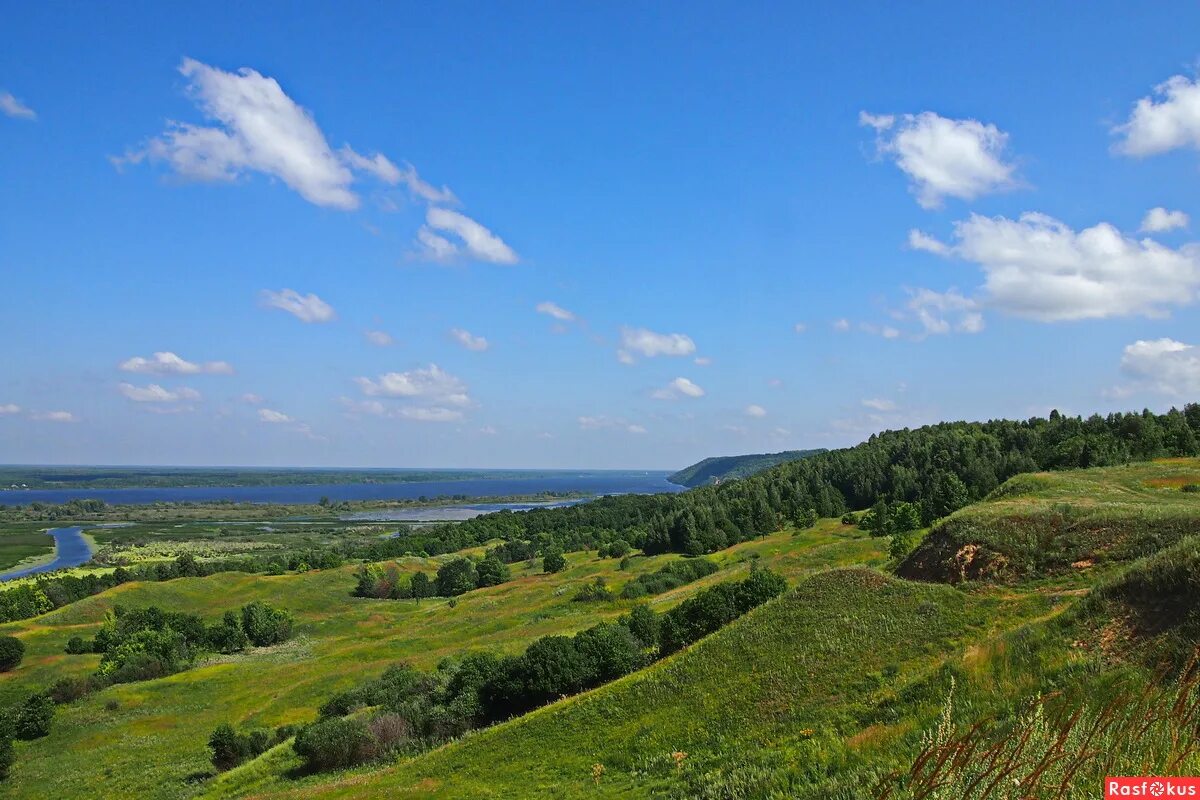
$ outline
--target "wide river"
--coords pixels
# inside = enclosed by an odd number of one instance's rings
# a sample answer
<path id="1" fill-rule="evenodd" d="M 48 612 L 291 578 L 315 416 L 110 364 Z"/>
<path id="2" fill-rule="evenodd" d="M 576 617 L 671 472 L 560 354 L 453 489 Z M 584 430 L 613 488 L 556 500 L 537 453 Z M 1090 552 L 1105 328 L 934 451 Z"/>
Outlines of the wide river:
<path id="1" fill-rule="evenodd" d="M 559 473 L 526 478 L 495 478 L 387 483 L 206 487 L 89 489 L 0 490 L 0 503 L 12 505 L 39 502 L 56 504 L 75 499 L 99 499 L 111 504 L 149 504 L 161 502 L 190 502 L 223 501 L 266 503 L 314 503 L 324 496 L 336 501 L 349 500 L 410 500 L 458 495 L 474 498 L 538 494 L 544 492 L 565 492 L 601 495 L 609 494 L 679 492 L 684 488 L 666 481 L 667 472 L 649 471 L 566 471 Z"/>

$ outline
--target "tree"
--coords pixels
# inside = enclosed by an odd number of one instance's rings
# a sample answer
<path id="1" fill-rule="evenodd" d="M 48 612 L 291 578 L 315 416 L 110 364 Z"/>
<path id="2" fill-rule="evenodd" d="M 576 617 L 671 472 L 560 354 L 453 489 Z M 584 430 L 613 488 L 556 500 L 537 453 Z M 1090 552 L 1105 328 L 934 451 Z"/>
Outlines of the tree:
<path id="1" fill-rule="evenodd" d="M 872 537 L 882 537 L 890 535 L 892 531 L 892 526 L 890 510 L 886 501 L 881 499 L 872 506 L 863 516 L 860 523 L 862 528 L 867 529 Z"/>
<path id="2" fill-rule="evenodd" d="M 260 601 L 255 601 L 241 608 L 242 628 L 252 644 L 257 647 L 268 646 L 286 641 L 291 635 L 293 620 L 290 613 L 281 609 L 276 609 Z"/>
<path id="3" fill-rule="evenodd" d="M 556 573 L 561 571 L 566 568 L 566 561 L 561 549 L 556 548 L 547 551 L 543 559 L 543 569 L 545 573 Z"/>
<path id="4" fill-rule="evenodd" d="M 426 573 L 418 571 L 414 574 L 410 580 L 410 588 L 413 597 L 419 601 L 420 599 L 433 596 L 433 588 L 429 577 Z"/>
<path id="5" fill-rule="evenodd" d="M 466 558 L 457 558 L 440 567 L 437 572 L 436 583 L 436 592 L 438 596 L 447 597 L 454 597 L 476 588 L 478 584 L 475 566 L 471 560 Z"/>
<path id="6" fill-rule="evenodd" d="M 16 737 L 25 740 L 31 740 L 43 737 L 49 734 L 55 710 L 54 701 L 46 694 L 36 694 L 30 696 L 18 709 L 14 723 L 13 730 Z"/>
<path id="7" fill-rule="evenodd" d="M 494 555 L 489 555 L 480 561 L 476 568 L 477 580 L 477 586 L 482 587 L 497 585 L 506 582 L 510 579 L 510 571 L 507 565 Z"/>
<path id="8" fill-rule="evenodd" d="M 25 650 L 25 644 L 19 639 L 12 636 L 0 636 L 0 672 L 6 672 L 15 668 L 21 663 Z"/>
<path id="9" fill-rule="evenodd" d="M 904 533 L 916 530 L 921 527 L 920 513 L 917 505 L 907 502 L 900 502 L 893 507 L 891 518 L 891 527 L 895 533 Z"/>
<path id="10" fill-rule="evenodd" d="M 247 744 L 243 737 L 239 736 L 232 726 L 227 723 L 222 723 L 211 734 L 208 742 L 208 746 L 211 752 L 211 761 L 218 770 L 225 771 L 241 764 L 249 755 Z"/>
<path id="11" fill-rule="evenodd" d="M 634 606 L 626 620 L 626 624 L 633 636 L 641 643 L 644 648 L 652 648 L 657 646 L 659 635 L 659 616 L 644 603 L 640 603 Z"/>
<path id="12" fill-rule="evenodd" d="M 368 760 L 374 755 L 375 741 L 368 731 L 365 722 L 359 718 L 335 718 L 318 721 L 303 728 L 296 737 L 292 748 L 303 758 L 308 769 L 315 771 L 322 771 L 352 766 Z"/>

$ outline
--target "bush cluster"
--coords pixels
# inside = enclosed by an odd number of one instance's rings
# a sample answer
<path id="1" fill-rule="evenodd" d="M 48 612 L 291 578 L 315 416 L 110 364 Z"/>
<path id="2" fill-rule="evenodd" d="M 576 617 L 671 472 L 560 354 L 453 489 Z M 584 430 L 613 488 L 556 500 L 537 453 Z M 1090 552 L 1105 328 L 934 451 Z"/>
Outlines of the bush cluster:
<path id="1" fill-rule="evenodd" d="M 718 568 L 716 564 L 706 559 L 698 558 L 694 559 L 684 559 L 670 563 L 655 572 L 641 575 L 626 583 L 620 595 L 626 599 L 633 599 L 660 594 L 684 585 L 716 572 Z"/>
<path id="2" fill-rule="evenodd" d="M 432 580 L 426 572 L 415 572 L 406 582 L 395 564 L 383 567 L 367 564 L 360 567 L 353 595 L 383 599 L 420 599 L 428 597 L 455 597 L 474 589 L 501 584 L 511 579 L 509 566 L 493 554 L 489 554 L 477 562 L 465 557 L 458 557 L 442 565 Z"/>

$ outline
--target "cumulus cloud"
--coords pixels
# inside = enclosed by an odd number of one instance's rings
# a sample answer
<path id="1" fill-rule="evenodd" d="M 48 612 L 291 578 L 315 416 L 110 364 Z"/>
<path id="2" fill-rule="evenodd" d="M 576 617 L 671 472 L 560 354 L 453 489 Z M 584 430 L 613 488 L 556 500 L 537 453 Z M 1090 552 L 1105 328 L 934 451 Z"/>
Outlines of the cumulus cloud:
<path id="1" fill-rule="evenodd" d="M 1166 232 L 1174 229 L 1187 227 L 1190 221 L 1189 215 L 1182 211 L 1171 211 L 1161 207 L 1156 207 L 1148 211 L 1142 221 L 1139 231 L 1146 232 Z"/>
<path id="2" fill-rule="evenodd" d="M 337 318 L 336 312 L 330 305 L 314 294 L 303 295 L 289 288 L 278 291 L 264 290 L 261 295 L 263 304 L 268 307 L 275 308 L 288 312 L 305 323 L 327 323 Z"/>
<path id="3" fill-rule="evenodd" d="M 31 418 L 36 421 L 41 421 L 57 423 L 75 423 L 80 420 L 73 412 L 60 410 L 37 412 L 31 414 Z"/>
<path id="4" fill-rule="evenodd" d="M 832 324 L 833 329 L 838 332 L 846 332 L 850 330 L 850 321 L 844 318 L 841 318 L 834 321 Z"/>
<path id="5" fill-rule="evenodd" d="M 861 330 L 872 335 L 877 335 L 889 340 L 899 338 L 902 332 L 893 326 L 885 325 L 882 326 L 864 322 L 859 325 Z"/>
<path id="6" fill-rule="evenodd" d="M 1163 317 L 1170 307 L 1193 303 L 1200 285 L 1200 246 L 1191 243 L 1174 250 L 1148 238 L 1137 240 L 1125 235 L 1106 222 L 1078 231 L 1043 213 L 1025 213 L 1016 220 L 975 215 L 955 224 L 955 243 L 946 253 L 976 264 L 984 271 L 986 303 L 1019 316 L 1047 322 L 1139 315 Z"/>
<path id="7" fill-rule="evenodd" d="M 891 400 L 880 398 L 872 398 L 862 400 L 862 405 L 867 408 L 873 409 L 877 411 L 894 411 L 897 405 Z"/>
<path id="8" fill-rule="evenodd" d="M 516 264 L 520 259 L 515 251 L 501 239 L 481 224 L 459 212 L 439 207 L 430 207 L 426 215 L 426 223 L 418 232 L 417 238 L 419 246 L 417 255 L 432 261 L 448 262 L 462 255 L 475 260 L 504 265 Z M 459 241 L 453 241 L 443 234 L 452 236 Z"/>
<path id="9" fill-rule="evenodd" d="M 473 335 L 469 331 L 459 328 L 452 328 L 450 332 L 451 337 L 465 348 L 471 351 L 478 352 L 486 351 L 490 346 L 488 341 L 485 337 Z"/>
<path id="10" fill-rule="evenodd" d="M 195 401 L 201 398 L 200 393 L 194 389 L 186 387 L 170 390 L 154 383 L 142 387 L 123 382 L 118 385 L 119 392 L 128 399 L 140 403 L 177 403 L 187 401 Z"/>
<path id="11" fill-rule="evenodd" d="M 924 251 L 940 255 L 945 255 L 949 253 L 950 249 L 947 245 L 934 237 L 916 229 L 909 230 L 908 241 L 908 247 L 913 250 Z"/>
<path id="12" fill-rule="evenodd" d="M 677 377 L 666 386 L 656 390 L 651 395 L 652 399 L 665 400 L 672 400 L 682 396 L 697 398 L 704 396 L 706 391 L 687 378 Z"/>
<path id="13" fill-rule="evenodd" d="M 435 364 L 430 364 L 427 368 L 383 374 L 376 379 L 361 377 L 354 379 L 365 395 L 375 397 L 421 398 L 435 405 L 464 407 L 471 404 L 466 384 L 460 379 L 443 370 Z"/>
<path id="14" fill-rule="evenodd" d="M 188 82 L 188 94 L 212 126 L 174 122 L 159 136 L 115 162 L 136 163 L 147 159 L 164 163 L 182 178 L 203 181 L 230 181 L 254 171 L 278 179 L 313 204 L 349 210 L 359 206 L 359 198 L 350 188 L 354 178 L 349 165 L 332 150 L 310 112 L 288 97 L 277 81 L 247 67 L 233 74 L 186 57 L 178 69 Z M 384 165 L 373 161 L 376 174 Z"/>
<path id="15" fill-rule="evenodd" d="M 293 422 L 293 419 L 287 414 L 274 410 L 266 408 L 258 409 L 258 417 L 261 422 L 272 424 L 280 424 Z"/>
<path id="16" fill-rule="evenodd" d="M 622 431 L 635 434 L 645 434 L 647 430 L 644 426 L 629 422 L 622 418 L 613 418 L 602 415 L 598 416 L 578 416 L 579 427 L 583 430 L 594 430 L 601 429 Z"/>
<path id="17" fill-rule="evenodd" d="M 1127 394 L 1131 389 L 1144 388 L 1163 394 L 1193 400 L 1200 394 L 1200 346 L 1187 344 L 1168 338 L 1162 338 L 1155 340 L 1140 340 L 1124 348 L 1120 369 L 1136 381 L 1138 385 L 1119 390 L 1117 394 Z"/>
<path id="18" fill-rule="evenodd" d="M 992 124 L 985 124 L 973 119 L 948 119 L 931 112 L 896 117 L 889 115 L 873 115 L 862 111 L 859 123 L 876 130 L 878 155 L 891 159 L 911 179 L 910 188 L 923 208 L 939 208 L 947 196 L 967 200 L 1014 186 L 1015 165 L 1004 160 L 1009 135 Z"/>
<path id="19" fill-rule="evenodd" d="M 1111 131 L 1120 138 L 1113 147 L 1117 153 L 1135 157 L 1145 157 L 1183 148 L 1200 149 L 1200 80 L 1176 75 L 1155 87 L 1152 95 L 1138 99 L 1128 120 Z"/>
<path id="20" fill-rule="evenodd" d="M 0 404 L 0 416 L 13 415 L 21 412 L 21 407 L 18 405 L 9 403 L 7 404 Z"/>
<path id="21" fill-rule="evenodd" d="M 632 363 L 635 354 L 650 358 L 659 356 L 682 357 L 694 355 L 696 348 L 694 341 L 686 335 L 679 333 L 659 333 L 643 328 L 622 327 L 618 357 L 624 363 Z"/>
<path id="22" fill-rule="evenodd" d="M 365 338 L 372 344 L 382 347 L 389 346 L 394 343 L 393 337 L 387 332 L 380 330 L 369 330 L 364 332 Z"/>
<path id="23" fill-rule="evenodd" d="M 761 418 L 767 416 L 767 411 L 762 406 L 755 404 L 750 404 L 745 407 L 744 414 L 749 417 L 756 418 Z"/>
<path id="24" fill-rule="evenodd" d="M 35 111 L 8 92 L 0 92 L 0 112 L 11 118 L 30 120 L 34 120 L 38 117 Z"/>
<path id="25" fill-rule="evenodd" d="M 539 313 L 547 315 L 557 320 L 567 322 L 575 321 L 577 318 L 574 313 L 561 307 L 554 303 L 549 301 L 544 301 L 537 304 L 535 310 Z"/>
<path id="26" fill-rule="evenodd" d="M 154 352 L 151 358 L 137 356 L 130 358 L 118 365 L 119 369 L 126 372 L 163 375 L 212 374 L 231 374 L 235 371 L 230 364 L 224 361 L 192 362 L 184 359 L 170 351 Z"/>
<path id="27" fill-rule="evenodd" d="M 793 327 L 794 332 L 798 334 L 804 334 L 807 330 L 807 324 L 800 322 L 802 323 L 796 323 Z"/>
<path id="28" fill-rule="evenodd" d="M 908 307 L 921 324 L 925 335 L 937 335 L 946 334 L 952 331 L 973 334 L 983 330 L 984 322 L 979 302 L 963 295 L 954 289 L 941 293 L 925 288 L 921 288 L 910 292 Z"/>

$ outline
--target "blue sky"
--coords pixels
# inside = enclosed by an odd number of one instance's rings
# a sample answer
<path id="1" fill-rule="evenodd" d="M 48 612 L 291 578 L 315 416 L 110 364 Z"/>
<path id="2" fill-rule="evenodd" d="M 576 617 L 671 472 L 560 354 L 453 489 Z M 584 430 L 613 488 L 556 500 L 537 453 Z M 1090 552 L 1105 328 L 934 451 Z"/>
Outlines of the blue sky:
<path id="1" fill-rule="evenodd" d="M 1200 399 L 1198 332 L 1200 128 L 1196 5 L 1047 3 L 966 9 L 959 4 L 842 4 L 817 11 L 794 4 L 245 4 L 4 5 L 0 45 L 0 349 L 0 462 L 84 463 L 673 468 L 713 454 L 852 444 L 878 430 L 952 419 L 1166 407 Z"/>

